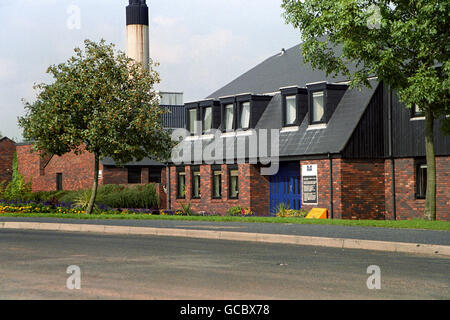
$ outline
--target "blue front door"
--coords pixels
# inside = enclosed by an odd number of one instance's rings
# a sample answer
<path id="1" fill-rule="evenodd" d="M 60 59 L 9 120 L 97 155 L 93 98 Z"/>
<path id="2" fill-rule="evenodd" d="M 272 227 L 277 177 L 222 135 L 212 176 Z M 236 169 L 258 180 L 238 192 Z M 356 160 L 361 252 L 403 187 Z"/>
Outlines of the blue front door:
<path id="1" fill-rule="evenodd" d="M 298 163 L 292 164 L 286 164 L 280 163 L 280 168 L 277 175 L 271 176 L 270 181 L 270 205 L 271 215 L 275 215 L 280 204 L 284 203 L 289 209 L 295 209 L 297 210 L 301 209 L 301 189 L 300 166 Z"/>

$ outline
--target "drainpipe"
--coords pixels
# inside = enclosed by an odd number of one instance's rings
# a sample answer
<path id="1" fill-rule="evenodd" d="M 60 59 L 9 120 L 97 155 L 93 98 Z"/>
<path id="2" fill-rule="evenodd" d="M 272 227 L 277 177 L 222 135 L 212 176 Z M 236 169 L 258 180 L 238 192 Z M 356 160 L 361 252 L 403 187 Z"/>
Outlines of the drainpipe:
<path id="1" fill-rule="evenodd" d="M 330 218 L 333 219 L 334 219 L 333 214 L 333 180 L 332 176 L 333 172 L 332 167 L 332 158 L 330 153 L 328 153 L 329 163 L 329 175 L 330 193 Z"/>
<path id="2" fill-rule="evenodd" d="M 392 219 L 396 221 L 396 197 L 395 182 L 396 184 L 395 177 L 395 161 L 393 155 L 393 121 L 392 117 L 393 113 L 392 102 L 392 91 L 390 87 L 391 86 L 387 86 L 388 92 L 388 114 L 389 118 L 388 125 L 389 152 L 389 156 L 391 161 L 392 193 L 392 205 L 393 215 Z"/>
<path id="3" fill-rule="evenodd" d="M 167 188 L 168 206 L 168 210 L 171 210 L 171 188 L 170 177 L 171 179 L 170 172 L 170 167 L 167 162 L 166 165 L 166 174 L 168 175 L 167 178 Z"/>

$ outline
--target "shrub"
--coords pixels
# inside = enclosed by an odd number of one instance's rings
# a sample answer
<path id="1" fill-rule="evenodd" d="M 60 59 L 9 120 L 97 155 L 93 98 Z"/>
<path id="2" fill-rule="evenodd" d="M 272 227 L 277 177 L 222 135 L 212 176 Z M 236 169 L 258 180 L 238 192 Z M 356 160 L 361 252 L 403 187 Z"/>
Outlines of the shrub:
<path id="1" fill-rule="evenodd" d="M 276 216 L 279 217 L 292 217 L 303 218 L 306 216 L 307 212 L 304 210 L 300 209 L 300 210 L 291 209 L 290 210 L 288 205 L 284 203 L 282 203 L 278 206 Z"/>
<path id="2" fill-rule="evenodd" d="M 191 209 L 191 204 L 190 202 L 187 204 L 181 204 L 182 210 L 181 208 L 182 214 L 182 215 L 191 216 L 195 215 L 195 214 Z"/>
<path id="3" fill-rule="evenodd" d="M 232 207 L 228 210 L 227 214 L 233 216 L 253 216 L 254 214 L 250 209 L 246 207 L 235 206 L 233 207 Z"/>

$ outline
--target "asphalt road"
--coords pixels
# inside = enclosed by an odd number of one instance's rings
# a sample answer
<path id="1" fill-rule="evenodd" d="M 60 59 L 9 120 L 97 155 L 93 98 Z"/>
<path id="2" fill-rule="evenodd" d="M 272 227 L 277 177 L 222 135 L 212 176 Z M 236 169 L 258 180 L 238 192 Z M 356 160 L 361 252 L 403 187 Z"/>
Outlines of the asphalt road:
<path id="1" fill-rule="evenodd" d="M 89 234 L 35 231 L 0 230 L 0 299 L 156 299 L 161 300 L 196 299 L 289 299 L 450 299 L 450 259 L 405 254 L 300 246 L 160 237 L 112 236 Z M 70 265 L 78 265 L 81 271 L 81 290 L 68 290 L 65 283 L 70 275 L 65 272 Z M 368 290 L 366 283 L 368 278 L 367 269 L 369 265 L 378 265 L 381 271 L 381 290 Z"/>

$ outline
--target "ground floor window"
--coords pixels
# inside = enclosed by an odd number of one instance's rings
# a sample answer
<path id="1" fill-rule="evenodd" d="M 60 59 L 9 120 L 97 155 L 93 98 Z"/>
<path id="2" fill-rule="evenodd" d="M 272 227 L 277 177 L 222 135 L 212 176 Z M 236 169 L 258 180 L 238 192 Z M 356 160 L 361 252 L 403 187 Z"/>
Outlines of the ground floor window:
<path id="1" fill-rule="evenodd" d="M 57 191 L 59 191 L 63 190 L 62 179 L 62 173 L 57 173 L 56 176 L 56 187 Z"/>
<path id="2" fill-rule="evenodd" d="M 186 177 L 185 172 L 184 170 L 180 170 L 178 171 L 177 172 L 177 197 L 181 199 L 184 199 L 186 194 Z"/>
<path id="3" fill-rule="evenodd" d="M 220 199 L 222 196 L 222 190 L 221 186 L 222 180 L 222 173 L 220 168 L 217 168 L 213 169 L 213 179 L 212 184 L 213 188 L 212 193 L 214 199 Z"/>
<path id="4" fill-rule="evenodd" d="M 161 169 L 157 169 L 151 168 L 149 170 L 149 183 L 161 183 Z"/>
<path id="5" fill-rule="evenodd" d="M 197 199 L 201 198 L 200 181 L 201 183 L 200 168 L 193 168 L 192 173 L 192 198 Z"/>
<path id="6" fill-rule="evenodd" d="M 427 179 L 427 167 L 426 160 L 422 159 L 420 160 L 416 160 L 416 193 L 415 195 L 417 199 L 425 199 L 426 195 Z"/>
<path id="7" fill-rule="evenodd" d="M 239 195 L 239 172 L 237 168 L 236 167 L 232 167 L 230 168 L 229 169 L 229 198 L 232 199 L 238 199 Z"/>
<path id="8" fill-rule="evenodd" d="M 128 170 L 128 184 L 140 184 L 141 182 L 141 168 L 139 167 L 129 167 Z"/>

